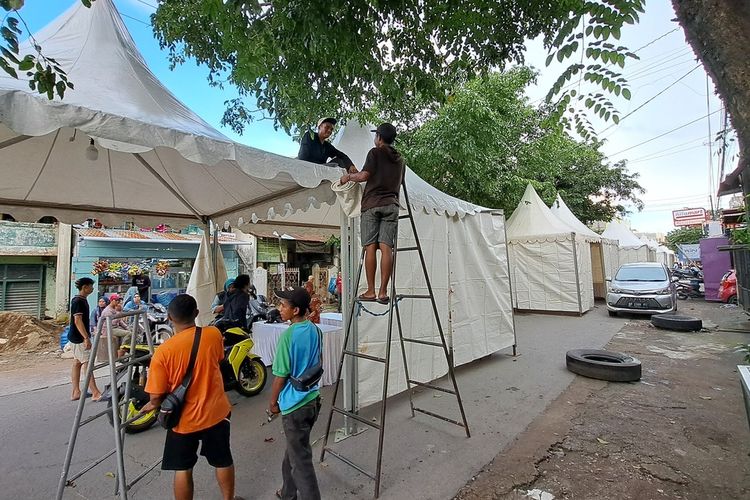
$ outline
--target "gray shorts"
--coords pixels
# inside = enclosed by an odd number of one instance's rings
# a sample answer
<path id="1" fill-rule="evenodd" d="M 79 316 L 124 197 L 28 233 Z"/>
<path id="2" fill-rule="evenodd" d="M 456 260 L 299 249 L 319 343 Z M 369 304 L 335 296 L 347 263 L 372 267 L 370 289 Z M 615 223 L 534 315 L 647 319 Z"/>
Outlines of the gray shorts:
<path id="1" fill-rule="evenodd" d="M 361 236 L 362 246 L 378 243 L 382 243 L 394 248 L 398 227 L 399 205 L 392 204 L 387 206 L 375 207 L 362 212 L 361 217 Z"/>

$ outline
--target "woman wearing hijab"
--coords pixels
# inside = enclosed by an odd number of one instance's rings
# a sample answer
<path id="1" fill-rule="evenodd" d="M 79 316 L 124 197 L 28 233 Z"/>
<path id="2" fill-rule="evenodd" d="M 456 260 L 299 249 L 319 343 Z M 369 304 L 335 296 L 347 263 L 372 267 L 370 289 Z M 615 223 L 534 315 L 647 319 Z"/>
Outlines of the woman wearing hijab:
<path id="1" fill-rule="evenodd" d="M 249 294 L 250 278 L 248 274 L 243 274 L 236 277 L 232 284 L 233 289 L 227 292 L 224 302 L 224 318 L 235 321 L 241 327 L 247 329 L 247 311 L 250 298 Z"/>
<path id="2" fill-rule="evenodd" d="M 103 296 L 98 299 L 97 307 L 91 312 L 90 319 L 90 332 L 92 335 L 95 333 L 98 322 L 102 312 L 108 306 L 109 300 Z"/>
<path id="3" fill-rule="evenodd" d="M 211 305 L 211 311 L 215 316 L 217 320 L 223 316 L 224 308 L 224 303 L 226 296 L 233 287 L 234 279 L 228 279 L 225 283 L 222 292 L 217 293 Z"/>

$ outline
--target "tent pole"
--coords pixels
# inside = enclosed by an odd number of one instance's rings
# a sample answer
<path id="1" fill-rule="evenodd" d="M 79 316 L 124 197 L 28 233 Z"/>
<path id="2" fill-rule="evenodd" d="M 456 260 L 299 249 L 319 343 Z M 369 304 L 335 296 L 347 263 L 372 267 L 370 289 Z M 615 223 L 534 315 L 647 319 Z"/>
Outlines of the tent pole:
<path id="1" fill-rule="evenodd" d="M 354 317 L 351 323 L 348 317 L 351 310 L 351 304 L 356 296 L 357 290 L 353 289 L 357 278 L 355 274 L 358 264 L 357 258 L 358 254 L 356 233 L 355 232 L 357 219 L 348 217 L 341 209 L 340 213 L 341 227 L 341 253 L 342 283 L 342 301 L 343 325 L 350 325 L 350 347 L 344 347 L 356 351 L 359 344 L 358 323 Z M 358 358 L 349 355 L 345 360 L 344 391 L 343 389 L 344 408 L 354 413 L 358 413 Z M 345 437 L 357 434 L 359 430 L 357 421 L 345 415 L 343 432 Z"/>
<path id="2" fill-rule="evenodd" d="M 579 310 L 579 314 L 583 316 L 583 311 L 581 295 L 581 287 L 580 282 L 579 269 L 577 257 L 577 253 L 576 236 L 575 232 L 571 232 L 573 247 L 574 266 L 575 270 L 576 281 L 578 301 Z"/>
<path id="3" fill-rule="evenodd" d="M 513 305 L 513 289 L 510 264 L 508 243 L 506 225 L 506 220 L 503 213 L 501 214 L 492 213 L 491 216 L 501 216 L 503 220 L 504 243 L 506 255 L 506 263 L 508 274 L 509 291 L 511 302 L 511 312 L 513 332 L 514 339 L 513 348 L 513 357 L 517 356 L 517 339 L 516 332 L 515 311 Z"/>

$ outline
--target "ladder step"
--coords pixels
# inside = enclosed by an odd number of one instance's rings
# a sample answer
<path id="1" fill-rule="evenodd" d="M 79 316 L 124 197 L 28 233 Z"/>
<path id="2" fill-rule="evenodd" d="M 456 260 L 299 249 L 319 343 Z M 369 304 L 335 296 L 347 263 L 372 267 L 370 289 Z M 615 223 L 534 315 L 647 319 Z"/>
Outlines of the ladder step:
<path id="1" fill-rule="evenodd" d="M 403 338 L 403 341 L 413 343 L 431 346 L 438 347 L 443 347 L 442 343 L 409 338 Z"/>
<path id="2" fill-rule="evenodd" d="M 401 252 L 402 251 L 417 251 L 419 248 L 416 246 L 412 246 L 414 247 L 399 247 L 398 246 L 397 251 Z"/>
<path id="3" fill-rule="evenodd" d="M 378 357 L 365 354 L 353 351 L 347 350 L 343 350 L 344 354 L 350 355 L 356 357 L 366 359 L 377 362 L 385 363 L 386 362 L 385 358 Z"/>
<path id="4" fill-rule="evenodd" d="M 324 450 L 329 453 L 334 457 L 338 459 L 357 470 L 372 479 L 377 481 L 375 474 L 369 472 L 353 462 L 347 458 L 334 451 L 328 447 L 325 447 Z"/>
<path id="5" fill-rule="evenodd" d="M 81 427 L 95 420 L 100 417 L 112 412 L 111 407 L 108 407 L 108 408 L 97 413 L 91 416 L 80 422 L 79 427 Z"/>
<path id="6" fill-rule="evenodd" d="M 399 219 L 409 219 L 410 217 L 410 215 L 409 214 L 405 214 L 403 215 L 399 215 Z"/>
<path id="7" fill-rule="evenodd" d="M 443 392 L 454 395 L 456 394 L 454 390 L 443 388 L 435 385 L 414 380 L 408 380 L 409 383 L 419 386 L 424 387 Z"/>
<path id="8" fill-rule="evenodd" d="M 382 427 L 377 423 L 362 417 L 359 415 L 349 411 L 336 407 L 332 407 L 332 410 L 340 414 L 347 416 L 356 420 L 379 430 Z"/>
<path id="9" fill-rule="evenodd" d="M 397 294 L 397 299 L 401 298 L 418 299 L 431 299 L 432 297 L 431 295 L 427 294 L 399 294 L 398 296 Z"/>
<path id="10" fill-rule="evenodd" d="M 429 411 L 414 407 L 413 410 L 435 418 L 437 418 L 447 422 L 452 423 L 461 427 L 465 427 L 463 423 L 437 414 Z"/>

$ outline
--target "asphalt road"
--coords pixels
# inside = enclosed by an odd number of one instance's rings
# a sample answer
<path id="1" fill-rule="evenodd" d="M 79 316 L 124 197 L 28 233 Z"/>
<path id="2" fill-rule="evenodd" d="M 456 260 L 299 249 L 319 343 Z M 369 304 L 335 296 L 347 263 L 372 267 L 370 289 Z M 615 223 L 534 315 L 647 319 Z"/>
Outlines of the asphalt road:
<path id="1" fill-rule="evenodd" d="M 525 314 L 516 316 L 519 356 L 515 359 L 503 351 L 458 369 L 457 375 L 473 437 L 466 439 L 461 428 L 426 416 L 411 418 L 406 398 L 397 397 L 389 401 L 381 498 L 443 499 L 450 498 L 530 424 L 571 382 L 575 376 L 565 369 L 565 353 L 567 349 L 604 346 L 628 319 L 609 318 L 601 305 L 582 317 Z M 76 406 L 68 400 L 70 386 L 60 385 L 14 393 L 7 385 L 17 379 L 12 372 L 0 373 L 5 386 L 0 393 L 0 499 L 54 499 Z M 230 392 L 233 409 L 232 443 L 237 473 L 237 494 L 247 499 L 272 499 L 280 483 L 280 466 L 283 454 L 284 439 L 279 421 L 263 426 L 269 384 L 262 395 L 249 399 Z M 321 442 L 314 444 L 318 477 L 324 498 L 372 498 L 373 482 L 331 457 L 323 465 L 317 462 Z M 146 432 L 126 437 L 126 472 L 131 479 L 161 456 L 164 431 L 156 427 Z M 113 447 L 112 431 L 103 417 L 82 429 L 72 464 L 73 473 Z M 113 497 L 115 463 L 112 457 L 76 481 L 76 486 L 66 490 L 65 498 L 105 499 Z M 370 430 L 337 445 L 341 451 L 374 470 L 377 432 Z M 130 491 L 130 499 L 170 498 L 172 473 L 151 472 Z M 211 468 L 201 459 L 195 470 L 196 499 L 220 499 Z M 423 406 L 457 417 L 455 401 L 450 395 L 426 392 L 418 396 Z M 327 414 L 325 405 L 313 435 L 322 436 Z M 102 403 L 87 402 L 87 415 L 103 408 Z M 322 396 L 330 401 L 330 388 Z M 44 379 L 37 370 L 35 379 Z"/>

